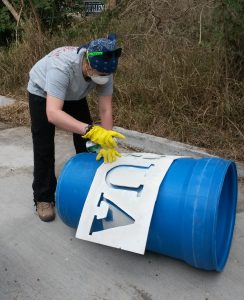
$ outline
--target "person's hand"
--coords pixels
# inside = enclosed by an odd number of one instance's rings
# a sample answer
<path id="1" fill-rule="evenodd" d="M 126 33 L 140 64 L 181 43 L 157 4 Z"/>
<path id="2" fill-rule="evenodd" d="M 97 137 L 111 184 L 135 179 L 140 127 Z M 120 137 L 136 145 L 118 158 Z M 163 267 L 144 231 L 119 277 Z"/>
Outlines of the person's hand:
<path id="1" fill-rule="evenodd" d="M 113 149 L 117 147 L 117 144 L 115 140 L 113 139 L 116 138 L 125 139 L 125 136 L 115 131 L 109 130 L 107 130 L 100 126 L 95 125 L 84 135 L 81 137 L 88 139 L 97 144 L 101 145 L 101 147 L 106 149 L 107 148 Z"/>
<path id="2" fill-rule="evenodd" d="M 121 154 L 117 151 L 114 149 L 104 149 L 102 148 L 98 153 L 97 158 L 96 156 L 96 160 L 100 160 L 103 156 L 104 159 L 104 163 L 111 163 L 116 161 L 118 157 L 121 157 Z"/>

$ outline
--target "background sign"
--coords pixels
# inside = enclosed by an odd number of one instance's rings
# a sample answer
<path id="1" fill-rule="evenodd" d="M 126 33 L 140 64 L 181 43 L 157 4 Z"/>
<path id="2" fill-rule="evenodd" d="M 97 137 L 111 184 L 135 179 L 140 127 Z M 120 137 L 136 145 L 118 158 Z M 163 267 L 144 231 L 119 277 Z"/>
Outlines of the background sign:
<path id="1" fill-rule="evenodd" d="M 102 1 L 97 1 L 95 2 L 87 2 L 83 3 L 85 4 L 85 15 L 90 15 L 94 14 L 99 13 L 105 10 L 105 6 Z"/>

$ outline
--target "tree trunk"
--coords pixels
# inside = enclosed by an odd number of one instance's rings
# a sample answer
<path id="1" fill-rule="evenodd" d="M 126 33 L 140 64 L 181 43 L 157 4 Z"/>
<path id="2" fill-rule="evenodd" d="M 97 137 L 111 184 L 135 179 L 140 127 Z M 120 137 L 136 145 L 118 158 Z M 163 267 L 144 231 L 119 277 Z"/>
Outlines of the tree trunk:
<path id="1" fill-rule="evenodd" d="M 107 8 L 110 10 L 114 9 L 116 6 L 116 0 L 108 0 L 107 3 Z"/>
<path id="2" fill-rule="evenodd" d="M 3 4 L 6 6 L 13 16 L 17 22 L 18 23 L 19 23 L 20 17 L 20 16 L 9 1 L 7 0 L 2 0 Z"/>
<path id="3" fill-rule="evenodd" d="M 31 6 L 31 8 L 35 18 L 38 30 L 39 33 L 42 34 L 41 25 L 40 19 L 34 5 L 32 0 L 29 0 L 29 2 Z"/>

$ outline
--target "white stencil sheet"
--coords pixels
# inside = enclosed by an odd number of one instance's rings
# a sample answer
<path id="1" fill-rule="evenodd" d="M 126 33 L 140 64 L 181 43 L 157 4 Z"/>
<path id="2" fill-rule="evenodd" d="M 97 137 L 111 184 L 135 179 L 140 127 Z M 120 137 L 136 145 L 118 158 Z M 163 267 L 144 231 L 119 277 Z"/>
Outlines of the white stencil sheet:
<path id="1" fill-rule="evenodd" d="M 102 164 L 97 170 L 83 208 L 76 234 L 77 238 L 141 254 L 144 254 L 146 246 L 149 228 L 155 203 L 160 185 L 171 164 L 179 156 L 165 156 L 148 153 L 126 153 L 114 163 L 110 164 Z"/>

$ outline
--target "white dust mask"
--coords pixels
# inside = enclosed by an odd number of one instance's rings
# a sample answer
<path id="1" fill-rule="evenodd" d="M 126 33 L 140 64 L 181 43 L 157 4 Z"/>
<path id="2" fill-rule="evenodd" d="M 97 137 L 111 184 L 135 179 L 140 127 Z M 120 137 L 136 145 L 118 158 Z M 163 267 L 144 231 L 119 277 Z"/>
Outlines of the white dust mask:
<path id="1" fill-rule="evenodd" d="M 93 75 L 95 76 L 90 76 L 91 80 L 95 83 L 100 85 L 104 85 L 105 84 L 109 81 L 110 77 L 109 75 L 105 76 Z"/>

